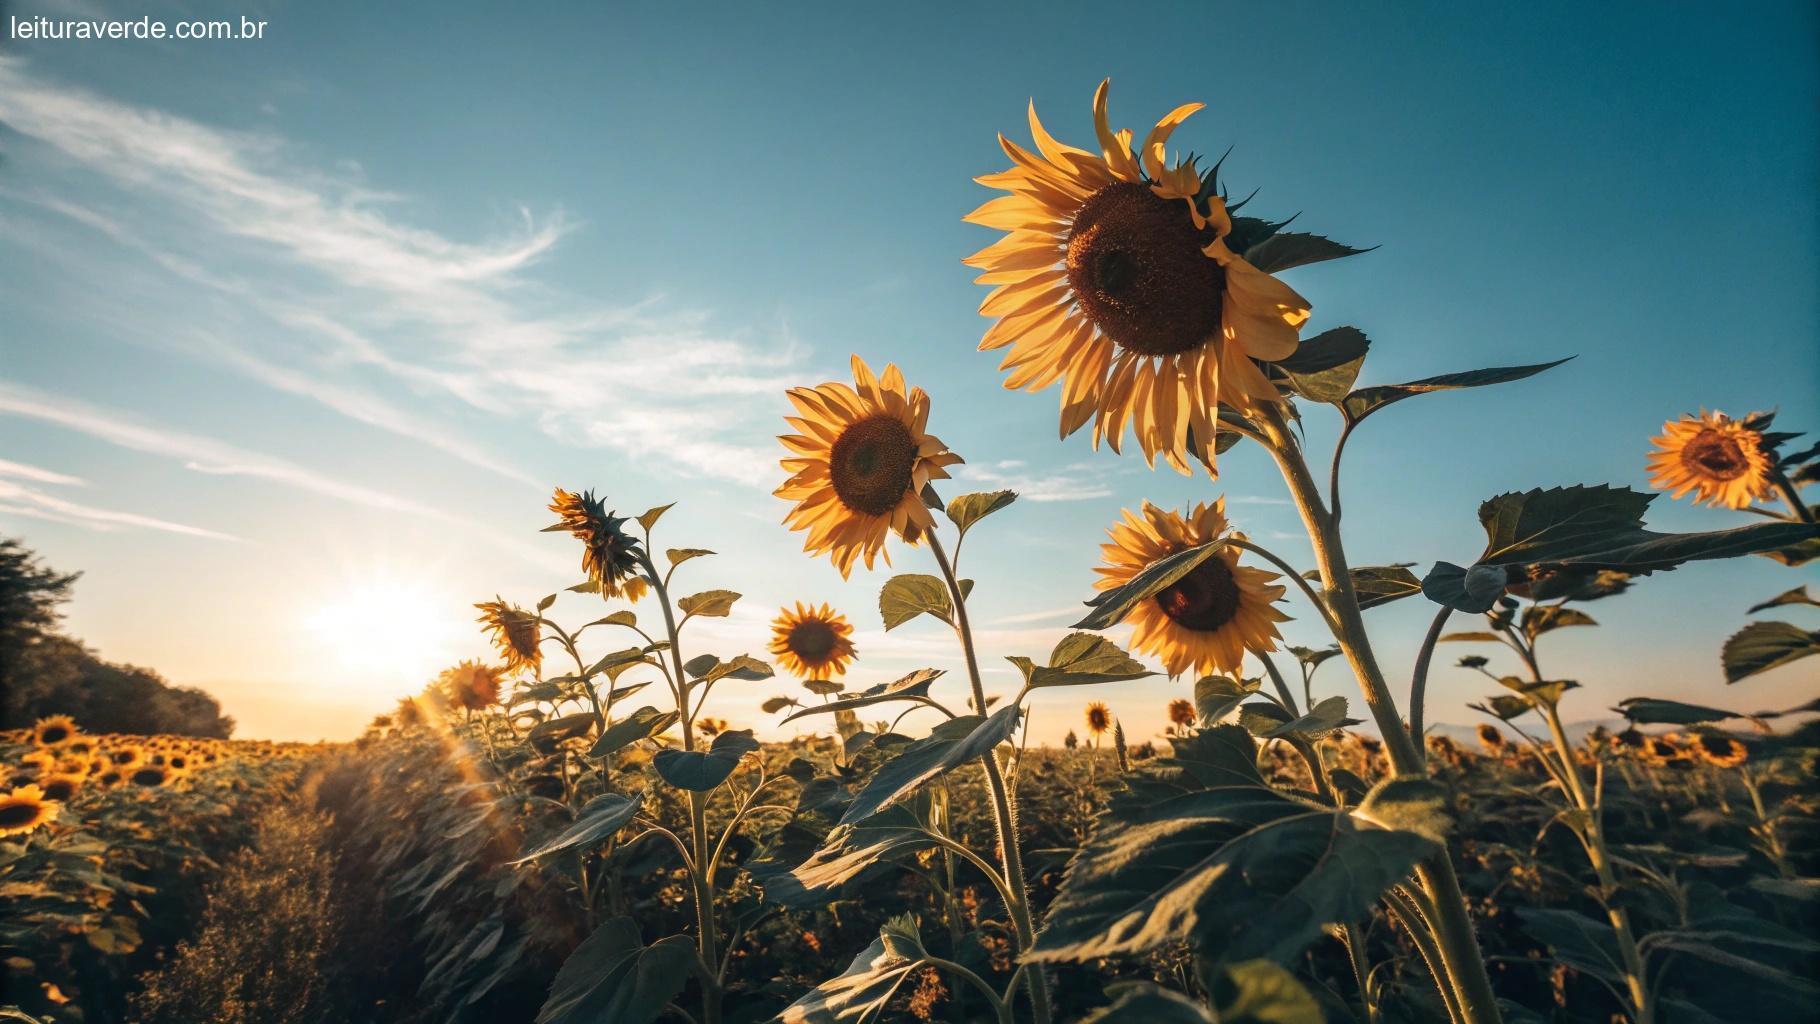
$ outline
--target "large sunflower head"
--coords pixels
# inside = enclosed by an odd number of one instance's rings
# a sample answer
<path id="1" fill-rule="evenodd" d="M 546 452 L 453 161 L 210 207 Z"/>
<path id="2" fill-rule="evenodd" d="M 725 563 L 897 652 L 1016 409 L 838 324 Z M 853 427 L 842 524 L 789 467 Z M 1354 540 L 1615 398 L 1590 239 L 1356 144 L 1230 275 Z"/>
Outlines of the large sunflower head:
<path id="1" fill-rule="evenodd" d="M 1692 490 L 1695 501 L 1726 508 L 1744 509 L 1773 489 L 1771 477 L 1772 455 L 1764 449 L 1762 434 L 1720 412 L 1704 412 L 1665 423 L 1662 435 L 1652 439 L 1656 449 L 1648 458 L 1651 485 L 1678 499 Z"/>
<path id="2" fill-rule="evenodd" d="M 59 747 L 73 740 L 79 734 L 75 720 L 71 716 L 60 714 L 38 719 L 33 729 L 33 742 L 41 747 Z"/>
<path id="3" fill-rule="evenodd" d="M 926 431 L 930 401 L 922 388 L 907 388 L 898 367 L 889 364 L 878 378 L 856 354 L 852 359 L 855 385 L 832 381 L 815 387 L 790 389 L 788 396 L 800 415 L 786 418 L 801 434 L 781 435 L 780 440 L 793 454 L 779 463 L 792 474 L 774 494 L 797 504 L 784 520 L 794 530 L 806 530 L 805 550 L 813 555 L 827 551 L 844 578 L 860 558 L 870 570 L 892 531 L 914 545 L 934 522 L 920 495 L 929 481 L 947 478 L 946 468 L 963 460 Z"/>
<path id="4" fill-rule="evenodd" d="M 624 530 L 627 518 L 615 516 L 590 490 L 579 494 L 556 488 L 549 509 L 558 515 L 560 521 L 549 529 L 565 529 L 583 543 L 582 565 L 590 581 L 598 584 L 604 597 L 624 596 L 628 601 L 637 601 L 648 589 L 647 581 L 637 574 L 640 567 L 639 541 Z"/>
<path id="5" fill-rule="evenodd" d="M 1289 619 L 1273 606 L 1286 592 L 1275 573 L 1238 565 L 1238 549 L 1227 545 L 1200 563 L 1184 577 L 1133 608 L 1125 620 L 1133 626 L 1132 648 L 1159 657 L 1170 675 L 1178 675 L 1192 668 L 1199 673 L 1233 674 L 1240 669 L 1246 651 L 1271 652 L 1279 636 L 1275 623 Z M 1102 545 L 1103 566 L 1096 568 L 1098 590 L 1112 590 L 1130 581 L 1150 565 L 1172 554 L 1225 537 L 1228 529 L 1222 499 L 1211 505 L 1198 504 L 1185 514 L 1162 510 L 1146 501 L 1139 515 L 1127 510 L 1108 532 L 1112 542 Z"/>
<path id="6" fill-rule="evenodd" d="M 475 661 L 465 660 L 441 673 L 440 680 L 446 689 L 452 706 L 472 710 L 479 710 L 499 703 L 501 676 L 499 669 Z"/>
<path id="7" fill-rule="evenodd" d="M 540 668 L 541 662 L 540 624 L 538 616 L 501 599 L 490 602 L 482 602 L 475 605 L 483 613 L 477 620 L 490 635 L 493 643 L 505 660 L 507 671 L 512 672 L 528 669 L 534 672 Z"/>
<path id="8" fill-rule="evenodd" d="M 773 634 L 769 649 L 784 670 L 806 680 L 828 680 L 844 675 L 850 663 L 857 655 L 850 638 L 853 628 L 845 617 L 824 604 L 817 608 L 797 602 L 795 609 L 780 609 L 780 615 L 772 622 Z"/>
<path id="9" fill-rule="evenodd" d="M 981 350 L 1008 349 L 1001 364 L 1007 388 L 1037 390 L 1062 380 L 1060 432 L 1066 437 L 1092 420 L 1095 446 L 1103 440 L 1119 451 L 1128 424 L 1151 464 L 1159 454 L 1184 473 L 1192 454 L 1211 468 L 1218 405 L 1242 408 L 1282 397 L 1253 360 L 1279 361 L 1294 353 L 1311 305 L 1292 289 L 1233 253 L 1224 242 L 1234 226 L 1211 170 L 1203 176 L 1192 156 L 1167 165 L 1167 142 L 1174 129 L 1203 106 L 1197 102 L 1180 106 L 1161 119 L 1134 152 L 1131 131 L 1111 129 L 1106 111 L 1108 82 L 1102 81 L 1093 102 L 1098 154 L 1063 144 L 1049 135 L 1030 106 L 1029 122 L 1037 153 L 998 137 L 1013 167 L 975 180 L 1011 194 L 987 202 L 964 219 L 1009 234 L 964 261 L 983 272 L 977 282 L 994 288 L 979 310 L 997 320 L 980 341 Z"/>
<path id="10" fill-rule="evenodd" d="M 37 785 L 25 785 L 13 789 L 7 793 L 0 793 L 0 838 L 28 833 L 54 819 L 61 805 L 49 799 Z"/>
<path id="11" fill-rule="evenodd" d="M 84 782 L 84 777 L 73 773 L 59 772 L 41 777 L 37 783 L 46 799 L 58 802 L 66 802 L 73 798 Z"/>

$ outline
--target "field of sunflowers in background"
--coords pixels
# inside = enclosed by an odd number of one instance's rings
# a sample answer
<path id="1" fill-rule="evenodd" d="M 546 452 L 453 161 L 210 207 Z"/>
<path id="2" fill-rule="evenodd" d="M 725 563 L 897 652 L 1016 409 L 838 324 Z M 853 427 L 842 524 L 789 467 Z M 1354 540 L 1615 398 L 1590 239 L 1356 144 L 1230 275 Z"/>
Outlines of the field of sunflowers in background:
<path id="1" fill-rule="evenodd" d="M 1660 494 L 1597 483 L 1498 493 L 1478 506 L 1483 549 L 1408 551 L 1408 561 L 1354 565 L 1342 521 L 1345 446 L 1359 432 L 1393 431 L 1403 401 L 1470 403 L 1481 387 L 1545 388 L 1567 359 L 1486 368 L 1441 365 L 1423 379 L 1372 384 L 1370 325 L 1311 328 L 1315 303 L 1279 275 L 1363 252 L 1228 189 L 1220 161 L 1178 152 L 1171 139 L 1201 104 L 1185 103 L 1135 132 L 1114 119 L 1105 81 L 1092 93 L 1093 138 L 1064 143 L 1030 110 L 968 220 L 1004 235 L 971 257 L 1005 388 L 1058 395 L 1061 443 L 1109 447 L 1196 479 L 1205 498 L 1162 508 L 1136 487 L 1102 535 L 1060 538 L 1101 552 L 1071 632 L 1048 650 L 990 649 L 970 618 L 970 555 L 1024 510 L 1014 490 L 963 491 L 956 467 L 993 456 L 944 444 L 941 388 L 853 356 L 847 378 L 790 388 L 773 483 L 806 558 L 879 582 L 876 606 L 839 608 L 805 592 L 741 648 L 710 649 L 699 628 L 736 608 L 741 582 L 717 571 L 717 537 L 687 535 L 665 513 L 689 494 L 626 494 L 605 478 L 554 487 L 545 543 L 577 565 L 539 593 L 473 595 L 492 657 L 453 664 L 344 744 L 233 740 L 217 709 L 178 714 L 161 684 L 124 708 L 94 701 L 100 663 L 54 661 L 59 576 L 12 542 L 4 550 L 6 730 L 0 742 L 0 951 L 6 1019 L 46 1022 L 534 1022 L 538 1024 L 988 1022 L 1709 1024 L 1814 1020 L 1820 998 L 1820 698 L 1769 706 L 1752 694 L 1753 676 L 1820 654 L 1820 600 L 1807 589 L 1820 535 L 1806 491 L 1820 480 L 1820 444 L 1771 413 L 1664 409 L 1662 435 L 1604 440 L 1634 447 Z M 1762 603 L 1708 611 L 1735 623 L 1707 702 L 1633 693 L 1613 710 L 1624 724 L 1585 729 L 1576 667 L 1550 649 L 1560 630 L 1598 629 L 1599 608 L 1634 589 L 1683 586 L 1682 566 L 1723 558 L 1761 567 Z M 1248 532 L 1222 463 L 1236 445 L 1264 452 L 1305 533 L 1292 545 Z M 941 654 L 907 675 L 870 670 L 855 624 L 939 636 Z M 1387 670 L 1372 612 L 1400 601 L 1432 616 L 1408 675 Z M 1164 735 L 1132 735 L 1117 716 L 1119 687 L 1159 674 L 1176 680 Z M 1653 502 L 1700 501 L 1737 519 L 1713 532 L 1669 532 L 1645 525 Z M 763 691 L 770 720 L 808 726 L 790 741 L 764 742 L 723 710 L 730 690 Z M 1031 696 L 1078 693 L 1078 717 L 1060 746 L 1031 741 Z M 1483 678 L 1482 701 L 1437 709 L 1427 686 L 1441 672 Z M 1324 634 L 1318 646 L 1290 646 L 1278 628 L 1292 616 Z M 981 666 L 1009 661 L 1017 684 L 995 688 Z M 122 727 L 140 706 L 150 736 Z"/>

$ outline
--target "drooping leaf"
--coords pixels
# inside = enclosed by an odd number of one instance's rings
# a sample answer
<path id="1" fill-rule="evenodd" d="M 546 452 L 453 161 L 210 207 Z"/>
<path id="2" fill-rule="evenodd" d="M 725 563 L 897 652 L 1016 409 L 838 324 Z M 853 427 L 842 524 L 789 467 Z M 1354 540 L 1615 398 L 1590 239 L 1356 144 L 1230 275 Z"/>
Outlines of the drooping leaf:
<path id="1" fill-rule="evenodd" d="M 1520 623 L 1521 630 L 1532 644 L 1541 635 L 1560 628 L 1579 626 L 1596 626 L 1597 622 L 1589 616 L 1575 609 L 1557 605 L 1532 605 L 1524 610 Z"/>
<path id="2" fill-rule="evenodd" d="M 1009 490 L 996 491 L 961 495 L 950 501 L 946 509 L 947 516 L 963 534 L 975 523 L 987 516 L 1010 505 L 1017 497 L 1016 492 Z"/>
<path id="3" fill-rule="evenodd" d="M 1342 400 L 1342 411 L 1350 423 L 1356 424 L 1379 409 L 1412 396 L 1438 391 L 1485 386 L 1518 381 L 1560 365 L 1568 360 L 1562 359 L 1548 363 L 1494 368 L 1445 374 L 1403 384 L 1368 387 L 1355 391 Z"/>
<path id="4" fill-rule="evenodd" d="M 788 878 L 766 878 L 766 896 L 797 908 L 825 905 L 839 895 L 841 886 L 855 878 L 872 865 L 937 845 L 937 837 L 921 827 L 900 806 L 877 816 L 865 825 L 836 827 L 810 858 L 788 873 Z"/>
<path id="5" fill-rule="evenodd" d="M 1110 640 L 1092 633 L 1075 632 L 1064 638 L 1052 651 L 1047 665 L 1037 665 L 1029 659 L 1015 656 L 1007 659 L 1020 669 L 1028 686 L 1032 688 L 1126 681 L 1150 676 L 1156 674 L 1130 657 L 1126 651 Z"/>
<path id="6" fill-rule="evenodd" d="M 641 943 L 638 926 L 630 917 L 615 917 L 605 922 L 580 944 L 564 963 L 551 984 L 549 996 L 537 1015 L 536 1024 L 595 1024 L 604 1020 L 621 1024 L 646 1024 L 657 1019 L 665 1008 L 683 989 L 692 973 L 700 970 L 692 940 L 683 935 L 669 936 L 647 947 Z"/>
<path id="7" fill-rule="evenodd" d="M 1274 273 L 1313 263 L 1342 258 L 1370 251 L 1347 246 L 1320 235 L 1297 232 L 1278 232 L 1251 246 L 1243 254 L 1246 262 L 1267 273 Z"/>
<path id="8" fill-rule="evenodd" d="M 1753 614 L 1774 607 L 1792 605 L 1808 605 L 1820 607 L 1820 601 L 1809 595 L 1805 584 L 1779 594 L 1775 597 L 1752 606 L 1747 610 L 1747 614 Z"/>
<path id="9" fill-rule="evenodd" d="M 1012 735 L 1021 714 L 1020 705 L 1011 704 L 988 717 L 964 716 L 942 723 L 930 736 L 909 745 L 899 754 L 879 767 L 850 805 L 839 823 L 844 825 L 857 823 L 889 807 L 914 792 L 925 783 L 970 761 L 991 753 L 992 749 Z"/>
<path id="10" fill-rule="evenodd" d="M 1323 925 L 1360 918 L 1389 886 L 1402 880 L 1419 859 L 1435 851 L 1435 843 L 1413 832 L 1386 829 L 1347 812 L 1306 802 L 1263 785 L 1257 773 L 1255 743 L 1241 730 L 1225 725 L 1177 740 L 1173 756 L 1148 762 L 1128 776 L 1129 788 L 1113 797 L 1090 839 L 1072 861 L 1030 957 L 1038 962 L 1081 961 L 1107 956 L 1133 956 L 1183 941 L 1211 961 L 1226 963 L 1262 958 L 1289 963 L 1322 934 Z"/>
<path id="11" fill-rule="evenodd" d="M 1820 653 L 1820 632 L 1806 631 L 1790 623 L 1776 621 L 1750 623 L 1728 639 L 1722 647 L 1722 663 L 1727 684 L 1734 683 L 1750 676 Z"/>
<path id="12" fill-rule="evenodd" d="M 1421 592 L 1421 582 L 1409 569 L 1410 562 L 1382 566 L 1355 567 L 1350 570 L 1351 579 L 1361 610 L 1377 607 Z"/>
<path id="13" fill-rule="evenodd" d="M 1348 703 L 1345 697 L 1335 696 L 1324 699 L 1317 703 L 1306 713 L 1265 731 L 1262 735 L 1271 738 L 1298 736 L 1310 739 L 1324 735 L 1342 726 L 1346 722 Z"/>
<path id="14" fill-rule="evenodd" d="M 1740 717 L 1737 713 L 1711 707 L 1655 698 L 1630 698 L 1620 701 L 1615 710 L 1635 724 L 1666 724 L 1689 725 Z"/>
<path id="15" fill-rule="evenodd" d="M 1151 564 L 1124 585 L 1096 596 L 1087 603 L 1093 608 L 1088 615 L 1073 625 L 1074 629 L 1103 630 L 1116 625 L 1141 601 L 1152 598 L 1187 575 L 1224 546 L 1222 541 L 1214 541 L 1172 554 Z"/>
<path id="16" fill-rule="evenodd" d="M 890 579 L 880 591 L 880 612 L 887 631 L 926 613 L 945 622 L 951 622 L 953 613 L 948 589 L 944 581 L 934 576 L 922 574 L 901 574 Z"/>
<path id="17" fill-rule="evenodd" d="M 931 684 L 945 674 L 944 670 L 927 668 L 917 670 L 891 682 L 877 685 L 852 696 L 823 704 L 804 707 L 782 720 L 782 724 L 815 714 L 834 713 L 887 702 L 911 700 L 926 697 Z"/>
<path id="18" fill-rule="evenodd" d="M 799 706 L 798 700 L 787 696 L 776 696 L 767 699 L 761 704 L 761 708 L 765 714 L 773 714 L 787 707 Z"/>
<path id="19" fill-rule="evenodd" d="M 884 1007 L 905 977 L 918 965 L 918 961 L 899 956 L 888 950 L 882 936 L 857 955 L 842 974 L 814 988 L 783 1010 L 778 1019 L 785 1024 L 845 1024 L 869 1019 Z"/>
<path id="20" fill-rule="evenodd" d="M 552 719 L 533 727 L 527 734 L 526 739 L 538 752 L 547 753 L 563 740 L 586 735 L 599 720 L 591 711 Z"/>
<path id="21" fill-rule="evenodd" d="M 659 735 L 676 724 L 679 717 L 675 711 L 661 712 L 651 706 L 643 706 L 608 726 L 589 751 L 589 757 L 604 758 L 633 743 Z"/>
<path id="22" fill-rule="evenodd" d="M 1247 680 L 1209 675 L 1197 680 L 1194 687 L 1194 700 L 1200 724 L 1204 727 L 1213 726 L 1247 699 L 1257 693 L 1261 684 L 1261 680 Z"/>
<path id="23" fill-rule="evenodd" d="M 1792 567 L 1798 567 L 1820 558 L 1820 537 L 1812 537 L 1777 549 L 1760 552 L 1764 556 Z"/>
<path id="24" fill-rule="evenodd" d="M 742 595 L 728 590 L 711 590 L 685 597 L 677 602 L 678 607 L 688 616 L 723 617 L 729 615 L 734 604 Z"/>
<path id="25" fill-rule="evenodd" d="M 1326 403 L 1337 403 L 1349 394 L 1359 374 L 1369 347 L 1369 340 L 1355 327 L 1341 326 L 1303 340 L 1291 357 L 1274 364 L 1286 377 L 1291 387 L 1299 394 L 1311 400 Z"/>
<path id="26" fill-rule="evenodd" d="M 1422 582 L 1421 591 L 1429 600 L 1463 611 L 1481 614 L 1491 609 L 1510 583 L 1509 571 L 1497 566 L 1480 566 L 1464 567 L 1444 561 L 1437 561 Z"/>
<path id="27" fill-rule="evenodd" d="M 666 557 L 673 566 L 692 559 L 716 554 L 716 552 L 705 549 L 688 548 L 678 549 L 666 549 Z"/>
<path id="28" fill-rule="evenodd" d="M 524 856 L 510 862 L 514 866 L 574 847 L 588 848 L 599 843 L 631 821 L 641 807 L 642 796 L 635 798 L 616 793 L 609 793 L 595 798 L 584 805 L 569 828 Z"/>
<path id="29" fill-rule="evenodd" d="M 755 739 L 751 730 L 736 730 L 718 734 L 707 751 L 668 749 L 660 751 L 653 760 L 653 766 L 664 780 L 677 788 L 698 792 L 711 791 L 725 781 L 745 755 L 759 749 L 760 745 Z"/>

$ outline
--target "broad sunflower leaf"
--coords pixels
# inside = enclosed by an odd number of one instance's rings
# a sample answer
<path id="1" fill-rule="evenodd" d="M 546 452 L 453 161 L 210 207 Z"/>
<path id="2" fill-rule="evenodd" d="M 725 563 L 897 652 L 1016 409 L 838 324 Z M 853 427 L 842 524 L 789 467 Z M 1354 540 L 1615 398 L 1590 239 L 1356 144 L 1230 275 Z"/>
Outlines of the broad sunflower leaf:
<path id="1" fill-rule="evenodd" d="M 1121 622 L 1139 602 L 1153 597 L 1186 576 L 1208 558 L 1217 554 L 1224 546 L 1222 541 L 1215 541 L 1174 553 L 1151 564 L 1124 585 L 1097 595 L 1086 603 L 1094 609 L 1071 628 L 1090 630 L 1104 630 Z"/>
<path id="2" fill-rule="evenodd" d="M 678 601 L 678 607 L 688 616 L 723 617 L 729 615 L 734 604 L 742 595 L 728 590 L 710 590 L 686 597 Z"/>
<path id="3" fill-rule="evenodd" d="M 681 789 L 697 792 L 709 792 L 727 779 L 744 756 L 761 748 L 750 729 L 722 733 L 715 738 L 707 751 L 667 749 L 657 752 L 652 765 L 666 782 Z"/>
<path id="4" fill-rule="evenodd" d="M 653 529 L 657 521 L 670 509 L 675 505 L 671 503 L 651 508 L 637 517 L 636 521 L 648 532 Z"/>
<path id="5" fill-rule="evenodd" d="M 825 696 L 843 692 L 845 688 L 844 684 L 835 680 L 806 679 L 801 681 L 804 688 L 817 695 Z"/>
<path id="6" fill-rule="evenodd" d="M 843 1024 L 868 1020 L 883 1008 L 909 973 L 919 965 L 920 961 L 902 957 L 888 950 L 882 935 L 857 955 L 842 974 L 821 984 L 784 1009 L 777 1019 L 786 1024 Z"/>
<path id="7" fill-rule="evenodd" d="M 1215 1016 L 1205 1007 L 1181 993 L 1147 982 L 1123 982 L 1107 986 L 1107 994 L 1115 998 L 1109 1006 L 1092 1012 L 1081 1020 L 1081 1024 L 1220 1024 L 1221 1018 Z"/>
<path id="8" fill-rule="evenodd" d="M 1353 392 L 1341 401 L 1341 409 L 1350 424 L 1355 425 L 1377 410 L 1412 396 L 1438 391 L 1485 386 L 1518 381 L 1560 365 L 1573 357 L 1546 363 L 1485 369 L 1445 374 L 1403 384 L 1368 387 Z"/>
<path id="9" fill-rule="evenodd" d="M 1226 725 L 1180 739 L 1173 756 L 1150 762 L 1129 775 L 1129 789 L 1114 796 L 1090 839 L 1072 861 L 1029 959 L 1040 962 L 1083 961 L 1109 956 L 1137 955 L 1183 941 L 1215 963 L 1263 958 L 1288 963 L 1321 936 L 1324 924 L 1355 920 L 1437 845 L 1415 832 L 1385 829 L 1351 813 L 1302 801 L 1262 784 L 1256 771 L 1256 744 L 1241 730 Z"/>
<path id="10" fill-rule="evenodd" d="M 1414 776 L 1385 778 L 1370 789 L 1356 810 L 1356 814 L 1383 827 L 1415 832 L 1439 843 L 1444 843 L 1454 827 L 1455 819 L 1448 791 L 1432 779 Z"/>
<path id="11" fill-rule="evenodd" d="M 1597 622 L 1588 615 L 1575 609 L 1556 605 L 1532 605 L 1524 610 L 1520 623 L 1521 630 L 1532 644 L 1539 636 L 1556 629 L 1577 626 L 1596 626 Z"/>
<path id="12" fill-rule="evenodd" d="M 1156 674 L 1134 659 L 1122 648 L 1110 640 L 1092 633 L 1075 632 L 1064 638 L 1052 651 L 1047 665 L 1036 665 L 1031 659 L 1013 656 L 1007 659 L 1020 669 L 1030 688 L 1103 683 L 1143 678 Z"/>
<path id="13" fill-rule="evenodd" d="M 1279 738 L 1294 735 L 1310 738 L 1322 736 L 1342 726 L 1347 720 L 1348 703 L 1345 697 L 1335 696 L 1320 700 L 1306 713 L 1261 734 L 1267 738 Z"/>
<path id="14" fill-rule="evenodd" d="M 676 724 L 679 717 L 675 711 L 659 711 L 651 706 L 642 706 L 623 718 L 609 725 L 589 751 L 589 757 L 604 758 L 633 743 L 659 735 Z"/>
<path id="15" fill-rule="evenodd" d="M 1359 374 L 1369 347 L 1369 340 L 1355 327 L 1341 326 L 1303 340 L 1289 358 L 1274 364 L 1287 378 L 1292 388 L 1299 394 L 1311 400 L 1330 404 L 1340 402 L 1349 394 Z"/>
<path id="16" fill-rule="evenodd" d="M 586 735 L 599 720 L 591 711 L 552 719 L 541 723 L 530 730 L 525 739 L 539 752 L 547 753 L 563 740 Z"/>
<path id="17" fill-rule="evenodd" d="M 1010 489 L 991 492 L 975 493 L 958 496 L 949 502 L 946 509 L 947 516 L 963 535 L 974 524 L 985 517 L 1012 504 L 1018 495 Z"/>
<path id="18" fill-rule="evenodd" d="M 934 576 L 922 574 L 903 574 L 891 578 L 880 591 L 879 605 L 885 628 L 888 631 L 926 613 L 945 622 L 952 622 L 953 613 L 948 589 L 944 581 Z"/>
<path id="19" fill-rule="evenodd" d="M 875 817 L 867 825 L 838 825 L 811 857 L 792 870 L 765 878 L 766 898 L 800 908 L 826 905 L 838 896 L 842 886 L 875 864 L 938 844 L 937 837 L 915 823 L 915 819 L 900 807 Z"/>
<path id="20" fill-rule="evenodd" d="M 686 675 L 691 678 L 701 677 L 719 664 L 719 658 L 712 654 L 702 654 L 694 657 L 685 662 L 683 668 Z"/>
<path id="21" fill-rule="evenodd" d="M 1753 675 L 1820 653 L 1820 632 L 1811 632 L 1789 623 L 1776 621 L 1750 623 L 1728 639 L 1722 647 L 1722 662 L 1727 683 L 1734 683 Z"/>
<path id="22" fill-rule="evenodd" d="M 600 1021 L 612 1021 L 616 1024 L 645 1024 L 656 1019 L 684 987 L 692 973 L 702 973 L 692 940 L 683 935 L 669 936 L 647 947 L 642 944 L 637 924 L 630 917 L 615 917 L 605 922 L 575 949 L 552 980 L 549 996 L 537 1015 L 536 1024 L 595 1024 Z"/>
<path id="23" fill-rule="evenodd" d="M 595 798 L 581 808 L 574 822 L 559 835 L 539 846 L 528 854 L 509 863 L 515 866 L 574 847 L 587 847 L 597 844 L 630 822 L 640 808 L 642 797 L 629 797 L 616 793 L 609 793 Z"/>
<path id="24" fill-rule="evenodd" d="M 1011 736 L 1020 718 L 1021 706 L 1012 703 L 987 717 L 964 716 L 945 722 L 934 730 L 930 736 L 911 744 L 895 757 L 878 768 L 841 818 L 841 825 L 854 824 L 890 807 L 931 780 L 977 758 L 989 755 L 996 746 Z"/>
<path id="25" fill-rule="evenodd" d="M 681 549 L 666 549 L 666 557 L 673 566 L 692 559 L 716 554 L 716 552 L 706 549 L 685 548 Z"/>
<path id="26" fill-rule="evenodd" d="M 1740 717 L 1746 717 L 1733 712 L 1711 707 L 1655 698 L 1631 698 L 1620 701 L 1615 710 L 1635 724 L 1666 724 L 1689 725 Z"/>
<path id="27" fill-rule="evenodd" d="M 794 698 L 786 696 L 778 696 L 765 699 L 760 708 L 767 714 L 775 713 L 786 707 L 799 706 L 799 702 Z"/>
<path id="28" fill-rule="evenodd" d="M 1797 567 L 1820 558 L 1820 537 L 1813 537 L 1777 549 L 1761 552 L 1764 556 L 1792 567 Z"/>
<path id="29" fill-rule="evenodd" d="M 775 673 L 773 667 L 768 663 L 744 654 L 740 654 L 726 661 L 718 663 L 703 674 L 697 682 L 707 685 L 724 678 L 731 678 L 744 681 L 757 681 L 773 677 Z"/>
<path id="30" fill-rule="evenodd" d="M 1575 969 L 1614 984 L 1621 984 L 1625 974 L 1613 929 L 1608 925 L 1574 911 L 1544 908 L 1517 908 L 1516 914 L 1523 930 L 1551 949 L 1557 960 Z"/>
<path id="31" fill-rule="evenodd" d="M 1247 699 L 1256 694 L 1261 687 L 1261 680 L 1234 679 L 1229 677 L 1210 675 L 1199 678 L 1194 685 L 1194 703 L 1202 727 L 1213 726 Z"/>
<path id="32" fill-rule="evenodd" d="M 1421 592 L 1421 581 L 1409 570 L 1410 562 L 1382 566 L 1372 566 L 1352 568 L 1349 573 L 1362 610 L 1377 607 Z"/>
<path id="33" fill-rule="evenodd" d="M 909 700 L 926 697 L 931 685 L 944 674 L 945 670 L 927 668 L 917 670 L 891 682 L 877 685 L 852 696 L 824 704 L 805 707 L 782 720 L 782 724 L 815 714 L 833 713 L 887 702 Z"/>
<path id="34" fill-rule="evenodd" d="M 645 660 L 645 651 L 640 648 L 630 648 L 605 655 L 587 670 L 587 675 L 591 676 L 618 668 L 622 668 L 641 661 Z"/>
<path id="35" fill-rule="evenodd" d="M 1808 593 L 1806 584 L 1781 593 L 1775 597 L 1752 606 L 1747 610 L 1747 614 L 1753 614 L 1774 607 L 1792 605 L 1808 605 L 1820 607 L 1820 600 L 1817 600 Z"/>
<path id="36" fill-rule="evenodd" d="M 582 629 L 598 625 L 618 625 L 635 626 L 637 621 L 635 613 L 629 610 L 619 610 L 585 625 Z"/>
<path id="37" fill-rule="evenodd" d="M 1300 232 L 1277 232 L 1246 249 L 1242 257 L 1254 267 L 1267 273 L 1274 273 L 1313 263 L 1337 259 L 1370 251 L 1347 246 L 1320 235 Z"/>
<path id="38" fill-rule="evenodd" d="M 1566 680 L 1543 681 L 1539 682 L 1526 680 L 1513 676 L 1504 676 L 1499 679 L 1500 683 L 1517 694 L 1523 699 L 1539 706 L 1553 707 L 1558 705 L 1559 701 L 1566 691 L 1581 686 L 1576 681 Z"/>
<path id="39" fill-rule="evenodd" d="M 1230 965 L 1210 986 L 1216 1005 L 1220 1024 L 1322 1024 L 1327 1019 L 1320 1004 L 1292 972 L 1269 960 L 1253 960 Z"/>

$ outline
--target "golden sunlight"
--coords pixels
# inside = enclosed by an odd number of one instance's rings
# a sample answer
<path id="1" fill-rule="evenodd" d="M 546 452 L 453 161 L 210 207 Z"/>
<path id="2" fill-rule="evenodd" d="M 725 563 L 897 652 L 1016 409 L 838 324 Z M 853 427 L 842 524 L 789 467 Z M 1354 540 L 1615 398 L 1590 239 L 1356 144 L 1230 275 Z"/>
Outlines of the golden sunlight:
<path id="1" fill-rule="evenodd" d="M 353 685 L 388 684 L 419 685 L 454 655 L 458 640 L 465 635 L 462 617 L 452 612 L 427 584 L 379 570 L 358 576 L 325 593 L 305 621 L 329 664 L 350 673 L 346 682 Z"/>

